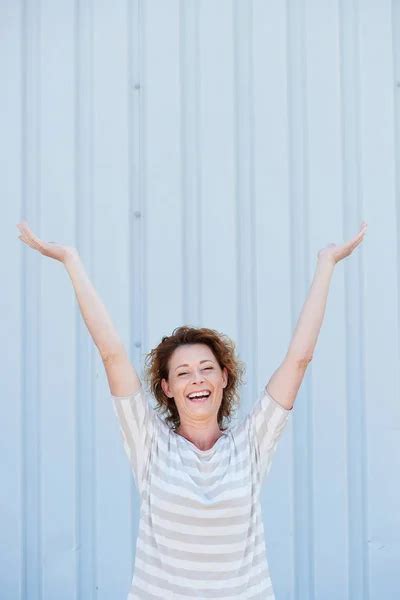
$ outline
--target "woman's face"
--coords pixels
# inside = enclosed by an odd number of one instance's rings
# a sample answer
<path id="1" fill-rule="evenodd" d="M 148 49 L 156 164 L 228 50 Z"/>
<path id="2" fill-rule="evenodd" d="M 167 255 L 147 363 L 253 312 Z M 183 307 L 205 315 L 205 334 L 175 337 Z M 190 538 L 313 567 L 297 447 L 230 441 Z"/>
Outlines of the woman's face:
<path id="1" fill-rule="evenodd" d="M 223 391 L 227 384 L 228 376 L 226 368 L 221 369 L 212 351 L 206 343 L 183 344 L 175 349 L 170 358 L 168 380 L 162 379 L 161 383 L 164 393 L 170 398 L 174 398 L 180 417 L 181 423 L 192 424 L 206 423 L 217 420 L 217 415 L 222 401 Z M 207 398 L 189 399 L 190 393 L 205 390 L 211 392 Z"/>

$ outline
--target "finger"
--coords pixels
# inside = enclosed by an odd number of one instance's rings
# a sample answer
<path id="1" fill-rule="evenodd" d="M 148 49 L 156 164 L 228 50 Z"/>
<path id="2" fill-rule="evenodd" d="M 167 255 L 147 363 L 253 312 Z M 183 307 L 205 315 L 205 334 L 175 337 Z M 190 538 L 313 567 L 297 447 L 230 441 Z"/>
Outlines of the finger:
<path id="1" fill-rule="evenodd" d="M 362 238 L 361 238 L 355 242 L 352 247 L 352 251 L 362 242 Z"/>
<path id="2" fill-rule="evenodd" d="M 24 220 L 22 221 L 21 222 L 17 224 L 17 227 L 21 230 L 26 230 L 24 229 L 29 228 L 27 223 Z"/>
<path id="3" fill-rule="evenodd" d="M 42 244 L 42 240 L 34 234 L 30 228 L 26 228 L 28 229 L 25 232 L 26 236 L 34 243 L 40 245 Z"/>
<path id="4" fill-rule="evenodd" d="M 357 243 L 360 243 L 364 239 L 366 231 L 365 230 L 361 232 L 360 233 L 357 237 Z"/>
<path id="5" fill-rule="evenodd" d="M 363 223 L 358 234 L 359 235 L 363 235 L 367 231 L 367 227 L 368 227 L 366 223 L 364 221 Z"/>
<path id="6" fill-rule="evenodd" d="M 24 233 L 21 237 L 22 241 L 23 241 L 32 248 L 39 251 L 41 250 L 41 244 L 37 242 L 33 239 Z"/>
<path id="7" fill-rule="evenodd" d="M 344 250 L 351 253 L 361 242 L 363 238 L 359 235 L 357 235 L 357 236 L 344 245 Z"/>
<path id="8" fill-rule="evenodd" d="M 33 243 L 24 235 L 20 235 L 22 236 L 19 236 L 19 240 L 20 238 L 24 243 L 30 247 L 34 248 L 32 249 L 37 249 Z"/>
<path id="9" fill-rule="evenodd" d="M 361 241 L 362 239 L 365 234 L 365 229 L 363 228 L 350 242 L 351 244 L 354 243 Z"/>
<path id="10" fill-rule="evenodd" d="M 26 238 L 25 234 L 22 233 L 19 237 L 19 239 L 20 239 L 26 243 L 28 243 L 28 239 Z"/>
<path id="11" fill-rule="evenodd" d="M 29 228 L 23 224 L 19 224 L 18 227 L 20 231 L 24 236 L 28 237 L 30 234 L 31 233 Z"/>
<path id="12" fill-rule="evenodd" d="M 31 230 L 28 224 L 25 220 L 22 220 L 17 226 L 23 231 L 31 232 Z"/>
<path id="13" fill-rule="evenodd" d="M 364 232 L 360 232 L 358 235 L 353 238 L 352 243 L 353 244 L 357 244 L 361 242 L 364 236 Z"/>
<path id="14" fill-rule="evenodd" d="M 358 235 L 362 234 L 366 232 L 367 228 L 368 227 L 366 223 L 364 222 L 361 226 L 359 231 L 358 234 Z"/>
<path id="15" fill-rule="evenodd" d="M 33 239 L 37 238 L 33 232 L 28 226 L 24 226 L 24 233 L 27 233 L 25 234 Z"/>

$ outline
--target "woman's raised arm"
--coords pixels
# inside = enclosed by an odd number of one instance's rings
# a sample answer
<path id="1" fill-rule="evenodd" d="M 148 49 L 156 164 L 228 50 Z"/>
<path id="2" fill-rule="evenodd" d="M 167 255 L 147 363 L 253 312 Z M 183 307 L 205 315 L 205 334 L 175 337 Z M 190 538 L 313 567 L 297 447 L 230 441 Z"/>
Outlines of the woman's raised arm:
<path id="1" fill-rule="evenodd" d="M 73 285 L 83 319 L 95 344 L 98 349 L 105 367 L 111 393 L 116 396 L 125 396 L 136 392 L 142 384 L 134 368 L 130 362 L 127 353 L 106 309 L 89 278 L 86 272 L 78 252 L 74 247 L 61 245 L 53 242 L 46 242 L 37 237 L 24 221 L 17 226 L 22 234 L 18 237 L 28 245 L 42 254 L 59 261 L 64 264 Z"/>
<path id="2" fill-rule="evenodd" d="M 317 268 L 306 300 L 303 307 L 285 358 L 268 382 L 266 388 L 269 395 L 287 410 L 291 410 L 304 376 L 306 369 L 312 358 L 324 317 L 330 284 L 335 265 L 344 258 L 348 257 L 363 240 L 367 229 L 367 224 L 363 221 L 359 233 L 344 244 L 337 245 L 332 243 L 320 250 L 317 257 Z"/>

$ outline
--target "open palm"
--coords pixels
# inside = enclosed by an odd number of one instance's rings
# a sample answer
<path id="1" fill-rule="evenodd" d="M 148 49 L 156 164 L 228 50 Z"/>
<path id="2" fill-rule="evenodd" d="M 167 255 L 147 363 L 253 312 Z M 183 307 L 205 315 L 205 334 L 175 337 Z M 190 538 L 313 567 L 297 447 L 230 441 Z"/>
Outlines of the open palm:
<path id="1" fill-rule="evenodd" d="M 61 245 L 55 242 L 46 242 L 42 240 L 34 234 L 26 222 L 25 220 L 16 225 L 22 234 L 18 237 L 29 246 L 42 254 L 42 255 L 64 262 L 66 258 L 76 253 L 76 248 L 69 246 Z"/>
<path id="2" fill-rule="evenodd" d="M 362 222 L 361 227 L 359 233 L 346 243 L 339 245 L 332 243 L 325 247 L 321 249 L 318 253 L 318 259 L 322 259 L 320 258 L 331 260 L 335 264 L 339 261 L 346 257 L 350 255 L 357 246 L 362 242 L 367 229 L 367 223 Z"/>

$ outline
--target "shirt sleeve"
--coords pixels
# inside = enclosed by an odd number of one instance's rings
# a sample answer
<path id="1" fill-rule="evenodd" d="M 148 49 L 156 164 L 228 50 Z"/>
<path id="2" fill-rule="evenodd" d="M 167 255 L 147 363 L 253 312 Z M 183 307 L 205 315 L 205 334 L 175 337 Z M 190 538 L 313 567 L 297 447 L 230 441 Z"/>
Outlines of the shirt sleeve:
<path id="1" fill-rule="evenodd" d="M 248 416 L 249 426 L 251 438 L 254 445 L 255 458 L 260 482 L 266 477 L 270 470 L 273 456 L 276 450 L 277 444 L 288 421 L 289 415 L 293 409 L 286 409 L 275 400 L 264 388 L 257 401 L 251 410 Z"/>
<path id="2" fill-rule="evenodd" d="M 122 397 L 111 395 L 114 411 L 117 417 L 122 436 L 124 449 L 128 457 L 134 476 L 136 487 L 141 492 L 142 485 L 149 459 L 155 430 L 155 422 L 156 418 L 155 411 L 150 405 L 145 395 L 142 384 L 137 392 L 131 395 Z"/>

